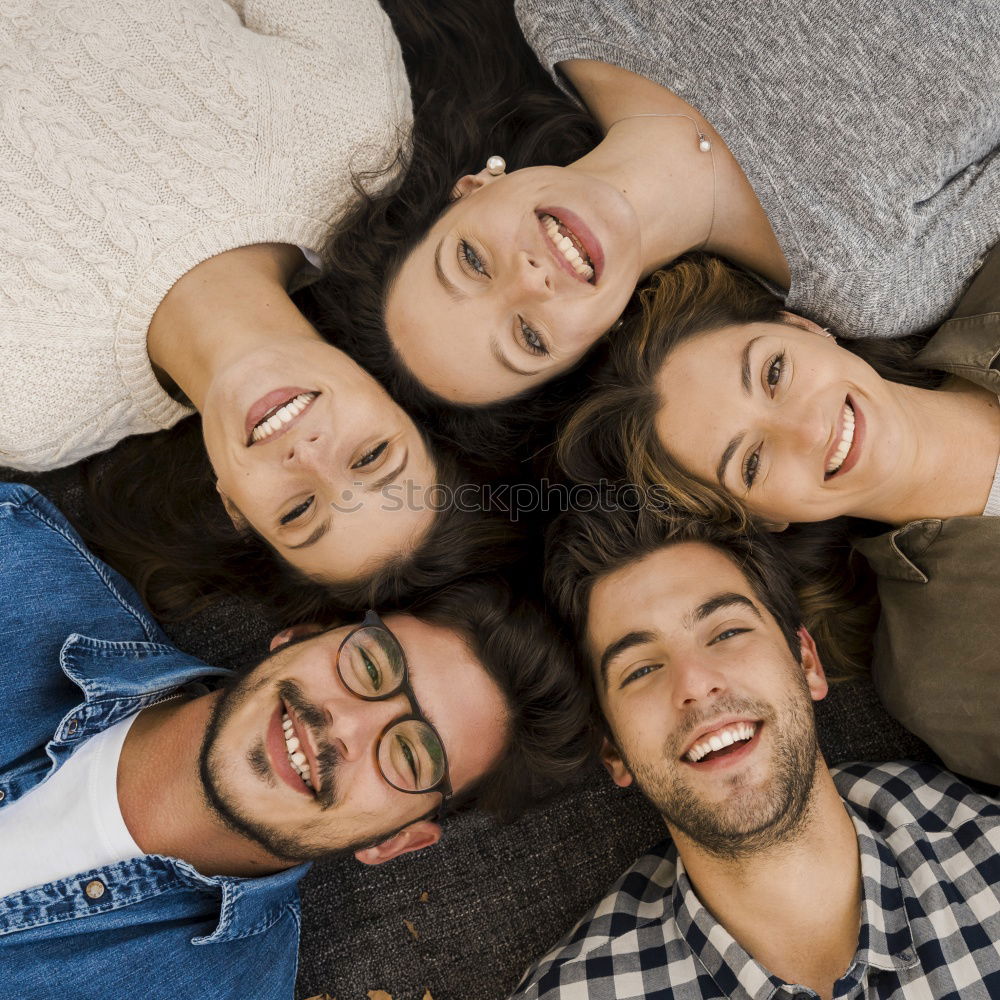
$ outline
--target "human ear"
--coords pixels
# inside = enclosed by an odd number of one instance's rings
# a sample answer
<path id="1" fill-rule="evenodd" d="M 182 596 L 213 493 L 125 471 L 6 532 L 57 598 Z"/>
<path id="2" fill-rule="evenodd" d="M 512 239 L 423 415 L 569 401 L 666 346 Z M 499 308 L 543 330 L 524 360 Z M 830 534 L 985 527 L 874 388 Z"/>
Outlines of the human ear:
<path id="1" fill-rule="evenodd" d="M 781 533 L 788 529 L 789 525 L 789 522 L 775 522 L 763 520 L 760 523 L 765 530 L 772 533 Z"/>
<path id="2" fill-rule="evenodd" d="M 467 174 L 460 178 L 452 188 L 451 197 L 453 201 L 458 200 L 485 186 L 496 181 L 500 177 L 505 175 L 501 174 L 497 175 L 492 174 L 485 168 L 476 174 Z"/>
<path id="3" fill-rule="evenodd" d="M 632 784 L 633 778 L 622 758 L 617 748 L 612 741 L 605 737 L 602 744 L 600 755 L 601 760 L 615 784 L 621 787 L 627 787 Z"/>
<path id="4" fill-rule="evenodd" d="M 355 852 L 356 859 L 363 864 L 378 865 L 406 853 L 417 851 L 434 844 L 441 838 L 441 825 L 429 820 L 422 820 L 409 825 L 381 843 Z"/>
<path id="5" fill-rule="evenodd" d="M 295 639 L 317 634 L 325 630 L 324 626 L 314 623 L 306 623 L 285 628 L 273 636 L 269 645 L 269 650 L 273 652 Z"/>
<path id="6" fill-rule="evenodd" d="M 216 482 L 216 489 L 226 512 L 230 519 L 235 529 L 239 532 L 246 532 L 250 530 L 250 523 L 235 504 Z"/>
<path id="7" fill-rule="evenodd" d="M 782 311 L 780 314 L 782 322 L 799 328 L 808 332 L 813 333 L 826 338 L 834 339 L 829 330 L 820 326 L 811 320 L 797 314 L 786 311 Z"/>
<path id="8" fill-rule="evenodd" d="M 801 626 L 797 632 L 800 642 L 801 665 L 811 696 L 814 701 L 822 700 L 828 692 L 828 684 L 822 664 L 813 638 L 805 627 Z"/>

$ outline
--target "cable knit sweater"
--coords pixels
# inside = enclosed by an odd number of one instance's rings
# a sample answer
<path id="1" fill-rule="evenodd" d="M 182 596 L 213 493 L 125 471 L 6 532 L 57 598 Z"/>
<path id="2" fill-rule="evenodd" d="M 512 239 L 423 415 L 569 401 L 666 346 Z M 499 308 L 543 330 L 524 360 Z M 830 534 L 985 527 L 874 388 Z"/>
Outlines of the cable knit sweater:
<path id="1" fill-rule="evenodd" d="M 153 313 L 171 286 L 197 263 L 231 248 L 262 242 L 290 243 L 318 251 L 352 196 L 351 175 L 388 166 L 411 123 L 409 90 L 397 41 L 377 0 L 216 0 L 6 0 L 0 7 L 0 464 L 33 471 L 61 466 L 112 445 L 124 436 L 167 428 L 192 411 L 174 401 L 158 386 L 146 350 L 146 333 Z"/>

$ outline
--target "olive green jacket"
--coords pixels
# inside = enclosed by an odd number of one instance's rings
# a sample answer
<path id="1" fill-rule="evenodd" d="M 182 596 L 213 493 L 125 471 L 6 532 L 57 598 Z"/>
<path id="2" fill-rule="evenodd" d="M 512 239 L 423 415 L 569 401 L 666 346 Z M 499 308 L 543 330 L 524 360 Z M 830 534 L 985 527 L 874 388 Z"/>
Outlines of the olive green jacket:
<path id="1" fill-rule="evenodd" d="M 877 691 L 888 711 L 936 751 L 950 770 L 1000 785 L 1000 517 L 958 517 L 945 519 L 924 518 L 855 544 L 876 572 L 882 611 L 875 641 L 873 675 Z M 1000 246 L 989 255 L 951 318 L 943 324 L 916 358 L 921 366 L 955 374 L 1000 395 Z"/>

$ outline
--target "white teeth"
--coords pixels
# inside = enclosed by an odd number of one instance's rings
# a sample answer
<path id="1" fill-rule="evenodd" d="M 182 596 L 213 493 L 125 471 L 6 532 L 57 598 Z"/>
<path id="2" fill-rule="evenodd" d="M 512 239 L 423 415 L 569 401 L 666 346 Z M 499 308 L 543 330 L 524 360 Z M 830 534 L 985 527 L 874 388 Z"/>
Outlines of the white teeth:
<path id="1" fill-rule="evenodd" d="M 713 734 L 709 737 L 691 748 L 684 756 L 689 762 L 696 763 L 710 752 L 720 750 L 737 742 L 750 740 L 754 735 L 756 728 L 755 724 L 747 723 L 737 723 Z"/>
<path id="2" fill-rule="evenodd" d="M 311 771 L 306 755 L 302 752 L 300 742 L 294 734 L 293 725 L 287 713 L 283 713 L 282 720 L 282 727 L 289 760 L 293 768 L 309 789 L 314 790 L 311 781 Z"/>
<path id="3" fill-rule="evenodd" d="M 570 238 L 561 233 L 558 221 L 553 217 L 547 214 L 540 217 L 544 228 L 552 244 L 565 258 L 577 274 L 589 282 L 593 277 L 595 272 L 593 268 Z"/>
<path id="4" fill-rule="evenodd" d="M 276 430 L 292 420 L 308 406 L 310 402 L 317 397 L 318 393 L 310 392 L 300 394 L 285 404 L 267 418 L 258 423 L 252 431 L 251 438 L 254 442 L 262 440 L 268 437 Z"/>
<path id="5" fill-rule="evenodd" d="M 843 411 L 843 428 L 840 442 L 831 457 L 825 471 L 827 476 L 831 475 L 838 471 L 847 456 L 853 442 L 855 427 L 855 415 L 853 409 L 849 403 L 845 403 Z"/>

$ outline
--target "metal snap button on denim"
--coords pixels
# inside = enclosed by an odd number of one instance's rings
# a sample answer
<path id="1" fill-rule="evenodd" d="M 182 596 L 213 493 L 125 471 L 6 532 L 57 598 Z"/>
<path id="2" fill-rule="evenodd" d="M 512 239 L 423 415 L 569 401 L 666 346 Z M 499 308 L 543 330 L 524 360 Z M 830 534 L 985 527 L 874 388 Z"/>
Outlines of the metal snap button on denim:
<path id="1" fill-rule="evenodd" d="M 95 900 L 102 898 L 106 891 L 105 885 L 99 880 L 95 879 L 87 883 L 84 890 L 86 894 L 90 899 Z"/>
<path id="2" fill-rule="evenodd" d="M 0 801 L 4 800 L 6 794 L 4 790 L 0 788 Z"/>
<path id="3" fill-rule="evenodd" d="M 75 718 L 73 718 L 68 721 L 66 732 L 67 730 L 67 735 L 71 735 L 75 734 L 78 728 L 78 720 Z"/>

